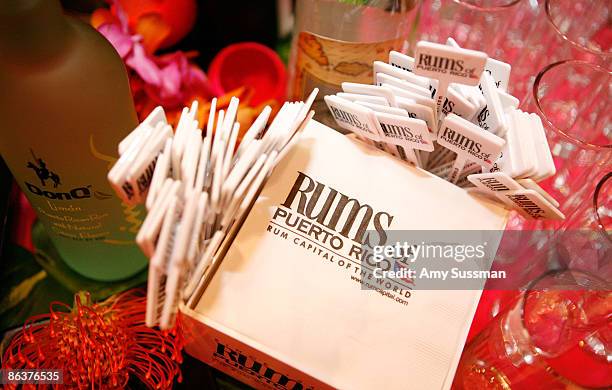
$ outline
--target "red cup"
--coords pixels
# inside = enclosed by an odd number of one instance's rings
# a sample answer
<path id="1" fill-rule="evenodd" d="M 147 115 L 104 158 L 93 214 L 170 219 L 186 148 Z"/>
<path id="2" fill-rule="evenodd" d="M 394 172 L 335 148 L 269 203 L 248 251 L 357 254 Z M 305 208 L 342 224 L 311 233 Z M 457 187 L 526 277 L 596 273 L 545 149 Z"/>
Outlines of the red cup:
<path id="1" fill-rule="evenodd" d="M 250 104 L 254 106 L 272 98 L 278 101 L 284 101 L 286 89 L 287 77 L 285 66 L 276 52 L 261 44 L 253 42 L 244 42 L 230 45 L 220 51 L 211 62 L 208 73 L 209 81 L 213 89 L 223 94 L 234 89 L 244 86 L 253 87 L 254 93 Z"/>

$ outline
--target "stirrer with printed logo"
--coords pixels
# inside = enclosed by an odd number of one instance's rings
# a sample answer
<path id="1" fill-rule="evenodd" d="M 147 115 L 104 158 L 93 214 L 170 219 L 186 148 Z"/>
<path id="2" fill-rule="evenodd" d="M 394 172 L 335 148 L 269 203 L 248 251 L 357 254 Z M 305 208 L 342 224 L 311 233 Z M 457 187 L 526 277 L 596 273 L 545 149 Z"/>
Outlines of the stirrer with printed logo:
<path id="1" fill-rule="evenodd" d="M 373 64 L 373 87 L 350 83 L 342 84 L 346 92 L 339 92 L 336 96 L 352 103 L 338 109 L 341 101 L 327 96 L 326 101 L 339 126 L 355 133 L 361 138 L 398 157 L 411 162 L 440 177 L 449 177 L 461 187 L 476 185 L 470 192 L 478 192 L 518 210 L 523 204 L 531 204 L 541 200 L 532 194 L 528 201 L 510 203 L 503 193 L 513 190 L 533 190 L 543 197 L 555 211 L 540 214 L 532 213 L 531 219 L 543 214 L 548 218 L 562 218 L 557 202 L 536 183 L 553 175 L 556 171 L 539 116 L 518 111 L 519 100 L 507 92 L 511 65 L 492 58 L 486 58 L 479 82 L 475 83 L 477 75 L 454 81 L 448 85 L 446 97 L 436 100 L 443 105 L 440 111 L 443 116 L 454 114 L 477 125 L 482 130 L 493 134 L 504 140 L 500 157 L 492 161 L 492 166 L 479 159 L 469 158 L 478 153 L 474 150 L 457 152 L 453 149 L 436 143 L 439 133 L 436 102 L 431 98 L 441 94 L 438 90 L 440 85 L 438 68 L 432 78 L 414 74 L 417 62 L 413 58 L 401 53 L 392 51 L 389 55 L 389 64 L 377 60 Z M 431 71 L 436 66 L 449 67 L 448 72 L 453 73 L 466 64 L 458 57 L 453 57 L 456 53 L 471 54 L 459 47 L 455 40 L 449 37 L 446 42 L 446 49 L 424 42 L 417 45 L 421 47 L 418 59 Z M 418 119 L 425 122 L 432 138 L 433 150 L 421 148 L 416 154 L 411 154 L 398 136 L 388 131 L 404 129 L 397 124 L 384 121 L 391 118 L 405 121 L 400 117 Z M 360 129 L 345 123 L 348 118 L 356 118 L 373 129 L 369 137 Z M 483 54 L 475 54 L 479 58 L 478 73 L 482 64 Z M 355 108 L 355 104 L 364 107 L 369 110 Z M 474 134 L 481 134 L 473 126 Z M 439 59 L 446 54 L 446 60 Z"/>
<path id="2" fill-rule="evenodd" d="M 442 105 L 447 94 L 447 90 L 450 83 L 458 83 L 470 86 L 478 85 L 488 57 L 486 53 L 424 41 L 417 42 L 415 50 L 414 68 L 413 70 L 416 75 L 424 76 L 438 80 L 438 83 L 434 98 L 436 102 L 438 114 L 440 114 Z"/>
<path id="3" fill-rule="evenodd" d="M 437 140 L 438 144 L 455 152 L 457 156 L 450 172 L 448 179 L 451 183 L 456 183 L 462 170 L 467 161 L 472 161 L 483 167 L 488 168 L 492 167 L 494 161 L 498 159 L 501 154 L 502 148 L 505 143 L 503 139 L 454 114 L 451 114 L 444 119 L 439 132 Z"/>

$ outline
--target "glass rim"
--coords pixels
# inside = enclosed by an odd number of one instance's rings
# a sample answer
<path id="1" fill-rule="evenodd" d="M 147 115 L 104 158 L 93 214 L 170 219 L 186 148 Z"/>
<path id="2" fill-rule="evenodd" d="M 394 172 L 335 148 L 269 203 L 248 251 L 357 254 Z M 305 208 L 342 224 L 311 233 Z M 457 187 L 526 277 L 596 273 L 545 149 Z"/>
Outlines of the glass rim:
<path id="1" fill-rule="evenodd" d="M 551 269 L 543 273 L 528 283 L 524 290 L 525 292 L 536 291 L 536 287 L 538 283 L 548 277 L 564 273 L 569 273 L 581 275 L 585 276 L 596 281 L 600 282 L 604 285 L 612 286 L 612 281 L 608 281 L 604 279 L 590 271 L 586 270 L 569 268 L 564 267 L 562 268 Z M 588 287 L 584 290 L 593 291 L 599 291 L 596 289 L 589 289 Z M 601 291 L 604 291 L 602 289 L 598 289 Z"/>
<path id="2" fill-rule="evenodd" d="M 599 195 L 602 189 L 606 182 L 612 178 L 612 170 L 604 175 L 602 179 L 600 179 L 595 188 L 593 198 L 593 211 L 597 222 L 597 226 L 602 235 L 609 241 L 612 243 L 612 234 L 608 232 L 605 225 L 602 221 L 600 213 L 598 212 L 600 204 L 599 199 Z"/>
<path id="3" fill-rule="evenodd" d="M 528 284 L 522 294 L 519 301 L 520 303 L 520 319 L 521 325 L 525 331 L 529 334 L 529 328 L 527 327 L 525 315 L 525 309 L 528 293 L 532 291 L 537 291 L 536 287 L 539 282 L 551 276 L 561 274 L 567 272 L 574 274 L 579 274 L 596 281 L 601 282 L 605 285 L 610 285 L 610 283 L 591 272 L 578 269 L 562 268 L 547 271 L 537 277 Z M 548 355 L 542 351 L 541 352 L 544 357 Z M 587 288 L 584 290 L 593 291 L 598 291 L 596 290 L 590 290 Z"/>
<path id="4" fill-rule="evenodd" d="M 560 129 L 554 124 L 551 121 L 545 113 L 541 105 L 540 99 L 538 96 L 539 85 L 544 75 L 549 71 L 555 68 L 566 65 L 575 65 L 588 67 L 595 71 L 606 73 L 610 76 L 612 76 L 612 71 L 609 71 L 598 65 L 579 60 L 562 60 L 548 65 L 539 71 L 535 79 L 532 89 L 532 93 L 538 114 L 545 123 L 556 133 L 557 133 L 572 143 L 580 147 L 593 150 L 612 150 L 612 144 L 593 144 L 577 138 Z"/>
<path id="5" fill-rule="evenodd" d="M 453 0 L 453 2 L 460 5 L 473 10 L 487 12 L 494 12 L 498 11 L 507 10 L 524 0 L 508 0 L 507 4 L 500 5 L 498 6 L 484 7 L 476 5 L 466 0 Z"/>
<path id="6" fill-rule="evenodd" d="M 572 39 L 561 31 L 557 24 L 553 20 L 551 13 L 551 0 L 545 0 L 545 9 L 546 17 L 549 22 L 562 39 L 566 41 L 572 45 L 578 48 L 591 54 L 608 58 L 612 58 L 612 52 L 608 52 L 599 50 L 595 50 L 579 43 Z"/>

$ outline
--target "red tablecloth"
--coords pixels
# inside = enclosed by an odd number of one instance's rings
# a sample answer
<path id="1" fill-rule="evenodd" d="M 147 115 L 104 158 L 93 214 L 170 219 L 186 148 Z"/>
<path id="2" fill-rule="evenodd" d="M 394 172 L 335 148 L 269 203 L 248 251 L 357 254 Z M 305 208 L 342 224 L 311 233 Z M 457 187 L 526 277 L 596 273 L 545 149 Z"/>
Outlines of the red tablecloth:
<path id="1" fill-rule="evenodd" d="M 575 348 L 558 358 L 549 361 L 550 365 L 559 373 L 581 385 L 592 387 L 603 387 L 612 385 L 612 365 L 602 360 L 596 360 L 577 345 Z M 467 338 L 468 343 L 482 330 L 490 323 L 494 316 L 503 311 L 507 306 L 517 296 L 518 291 L 485 290 L 482 295 Z M 14 224 L 11 228 L 11 238 L 13 242 L 31 251 L 34 250 L 31 237 L 31 227 L 36 218 L 34 212 L 23 195 L 19 193 L 12 211 L 19 217 L 13 218 Z M 609 330 L 612 334 L 612 324 Z"/>

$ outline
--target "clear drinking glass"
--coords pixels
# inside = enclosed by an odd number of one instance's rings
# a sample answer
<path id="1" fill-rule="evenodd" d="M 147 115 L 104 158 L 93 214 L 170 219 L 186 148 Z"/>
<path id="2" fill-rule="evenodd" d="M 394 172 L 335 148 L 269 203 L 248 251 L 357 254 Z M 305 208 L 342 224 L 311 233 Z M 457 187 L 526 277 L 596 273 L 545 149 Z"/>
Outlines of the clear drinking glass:
<path id="1" fill-rule="evenodd" d="M 547 19 L 558 36 L 568 45 L 564 47 L 565 52 L 560 54 L 567 58 L 578 59 L 602 65 L 607 68 L 612 64 L 612 47 L 609 36 L 612 29 L 612 23 L 610 19 L 612 15 L 612 4 L 605 0 L 546 0 L 544 5 Z"/>
<path id="2" fill-rule="evenodd" d="M 553 260 L 556 264 L 567 268 L 584 270 L 599 274 L 603 278 L 612 279 L 612 172 L 607 172 L 595 187 L 592 195 L 573 210 L 556 232 L 555 249 L 556 258 Z"/>
<path id="3" fill-rule="evenodd" d="M 585 198 L 572 210 L 568 211 L 565 219 L 553 230 L 549 224 L 524 224 L 526 229 L 507 229 L 500 243 L 493 269 L 505 271 L 510 277 L 502 282 L 492 279 L 487 282 L 470 332 L 473 334 L 481 330 L 518 295 L 518 289 L 525 285 L 536 276 L 551 269 L 564 268 L 586 271 L 599 275 L 603 280 L 612 280 L 612 172 L 607 172 L 599 181 L 591 194 L 585 194 Z M 612 328 L 604 335 L 595 335 L 584 341 L 582 351 L 575 352 L 602 356 L 612 362 Z"/>
<path id="4" fill-rule="evenodd" d="M 538 7 L 534 8 L 533 18 L 522 25 L 522 33 L 518 35 L 519 39 L 512 39 L 507 42 L 504 51 L 504 60 L 512 65 L 512 83 L 509 89 L 511 93 L 522 101 L 528 96 L 531 87 L 539 69 L 555 62 L 572 59 L 581 60 L 599 65 L 609 70 L 612 63 L 612 54 L 608 37 L 612 28 L 610 21 L 612 3 L 608 0 L 533 0 L 528 2 L 535 5 L 539 3 Z"/>
<path id="5" fill-rule="evenodd" d="M 420 40 L 424 40 L 441 43 L 445 43 L 448 37 L 453 37 L 461 47 L 487 52 L 491 56 L 496 58 L 503 56 L 504 42 L 509 28 L 515 24 L 515 18 L 524 16 L 521 7 L 523 0 L 426 0 L 424 4 L 423 16 L 419 25 L 418 36 Z"/>
<path id="6" fill-rule="evenodd" d="M 452 386 L 457 389 L 565 389 L 575 385 L 548 366 L 547 360 L 562 355 L 590 335 L 609 324 L 612 319 L 612 288 L 611 283 L 591 274 L 580 271 L 563 270 L 546 273 L 532 283 L 508 310 L 502 313 L 465 348 Z"/>
<path id="7" fill-rule="evenodd" d="M 610 171 L 612 167 L 612 112 L 611 107 L 612 73 L 599 66 L 582 61 L 570 60 L 551 64 L 538 73 L 533 86 L 531 98 L 521 107 L 527 111 L 535 113 L 541 118 L 553 156 L 557 173 L 539 184 L 560 202 L 561 211 L 568 215 L 587 199 L 591 199 L 594 187 L 605 172 Z"/>
<path id="8" fill-rule="evenodd" d="M 573 210 L 556 232 L 554 251 L 555 256 L 552 260 L 552 264 L 568 268 L 584 270 L 597 275 L 604 280 L 612 281 L 612 172 L 607 172 L 595 186 L 592 196 Z M 612 386 L 612 374 L 609 369 L 609 365 L 612 361 L 612 322 L 591 336 L 587 337 L 579 343 L 569 352 L 557 358 L 548 360 L 548 364 L 558 372 L 582 385 L 592 387 L 607 387 Z M 578 360 L 589 372 L 578 372 L 572 368 Z"/>
<path id="9" fill-rule="evenodd" d="M 485 52 L 491 57 L 511 64 L 513 68 L 510 76 L 509 91 L 514 94 L 513 85 L 523 84 L 519 78 L 525 78 L 525 72 L 515 71 L 514 61 L 528 53 L 528 39 L 537 27 L 535 22 L 543 18 L 538 16 L 544 12 L 538 1 L 520 0 L 428 0 L 424 2 L 422 19 L 419 25 L 418 40 L 426 40 L 441 43 L 445 43 L 448 37 L 454 38 L 461 47 Z M 536 72 L 538 68 L 530 67 L 526 73 L 527 77 Z M 524 98 L 524 94 L 515 96 L 520 99 Z"/>
<path id="10" fill-rule="evenodd" d="M 509 92 L 522 101 L 527 97 L 538 70 L 551 63 L 563 60 L 578 59 L 601 65 L 608 70 L 612 64 L 612 54 L 609 36 L 612 27 L 610 21 L 612 3 L 608 0 L 428 0 L 424 2 L 422 19 L 419 25 L 418 39 L 444 43 L 449 36 L 454 38 L 462 47 L 486 52 L 490 56 L 512 65 Z"/>

